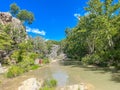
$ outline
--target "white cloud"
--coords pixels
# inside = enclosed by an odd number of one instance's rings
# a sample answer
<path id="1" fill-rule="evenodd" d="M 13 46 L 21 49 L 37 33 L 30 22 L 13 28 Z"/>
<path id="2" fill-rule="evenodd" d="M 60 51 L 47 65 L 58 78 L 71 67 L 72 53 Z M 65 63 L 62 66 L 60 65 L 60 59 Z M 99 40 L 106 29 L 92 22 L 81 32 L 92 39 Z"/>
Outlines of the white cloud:
<path id="1" fill-rule="evenodd" d="M 40 30 L 37 28 L 31 28 L 27 26 L 26 29 L 27 32 L 31 32 L 36 34 L 45 35 L 46 35 L 46 32 L 44 30 Z"/>
<path id="2" fill-rule="evenodd" d="M 86 16 L 87 16 L 91 13 L 89 12 L 87 12 L 83 15 Z"/>
<path id="3" fill-rule="evenodd" d="M 50 39 L 45 39 L 45 41 L 48 41 Z"/>
<path id="4" fill-rule="evenodd" d="M 74 17 L 76 17 L 79 21 L 80 19 L 80 14 L 76 13 L 75 12 Z"/>

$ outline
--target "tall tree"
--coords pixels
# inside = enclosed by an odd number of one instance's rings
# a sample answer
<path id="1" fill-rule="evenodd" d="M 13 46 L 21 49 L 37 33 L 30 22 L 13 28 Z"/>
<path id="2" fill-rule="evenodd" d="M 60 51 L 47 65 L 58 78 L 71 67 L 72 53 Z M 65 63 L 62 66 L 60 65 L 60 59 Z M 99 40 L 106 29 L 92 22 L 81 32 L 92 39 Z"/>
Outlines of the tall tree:
<path id="1" fill-rule="evenodd" d="M 65 49 L 66 52 L 68 56 L 70 56 L 73 58 L 80 57 L 77 59 L 79 59 L 88 63 L 95 64 L 108 65 L 113 65 L 117 68 L 120 68 L 120 64 L 117 63 L 120 63 L 120 58 L 116 55 L 118 55 L 120 49 L 119 44 L 118 46 L 120 35 L 119 37 L 120 31 L 119 27 L 120 23 L 120 12 L 119 14 L 120 8 L 120 3 L 119 1 L 115 3 L 113 0 L 103 0 L 105 1 L 97 0 L 90 0 L 88 3 L 88 7 L 85 8 L 89 14 L 82 17 L 80 17 L 80 20 L 77 26 L 71 30 L 69 32 L 67 29 L 67 34 L 65 42 L 66 42 Z"/>
<path id="2" fill-rule="evenodd" d="M 19 6 L 16 5 L 18 4 L 14 3 L 10 5 L 10 13 L 14 16 L 16 16 L 18 13 L 20 9 Z"/>
<path id="3" fill-rule="evenodd" d="M 23 22 L 27 22 L 25 23 L 31 24 L 33 22 L 34 18 L 34 17 L 33 13 L 26 10 L 22 10 L 17 14 L 17 18 L 21 20 Z"/>

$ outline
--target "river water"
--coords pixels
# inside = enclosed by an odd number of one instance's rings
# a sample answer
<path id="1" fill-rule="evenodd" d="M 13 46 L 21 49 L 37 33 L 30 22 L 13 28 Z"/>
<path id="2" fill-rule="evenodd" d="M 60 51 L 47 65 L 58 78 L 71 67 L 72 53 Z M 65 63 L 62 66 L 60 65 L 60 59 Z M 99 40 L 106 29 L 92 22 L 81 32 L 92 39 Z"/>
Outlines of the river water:
<path id="1" fill-rule="evenodd" d="M 62 86 L 75 84 L 82 83 L 88 83 L 93 87 L 89 90 L 120 90 L 120 83 L 116 82 L 111 80 L 111 73 L 109 72 L 105 72 L 102 70 L 92 70 L 87 68 L 79 67 L 81 66 L 71 65 L 66 66 L 64 65 L 58 63 L 60 62 L 55 62 L 53 63 L 52 63 L 46 66 L 44 66 L 37 70 L 31 71 L 27 73 L 24 74 L 24 75 L 11 79 L 6 79 L 1 76 L 0 77 L 1 81 L 2 79 L 2 84 L 0 84 L 0 90 L 17 90 L 17 87 L 21 85 L 21 82 L 25 80 L 26 79 L 33 77 L 37 78 L 39 80 L 44 79 L 48 79 L 53 78 L 57 80 L 58 82 L 58 87 L 62 87 Z"/>

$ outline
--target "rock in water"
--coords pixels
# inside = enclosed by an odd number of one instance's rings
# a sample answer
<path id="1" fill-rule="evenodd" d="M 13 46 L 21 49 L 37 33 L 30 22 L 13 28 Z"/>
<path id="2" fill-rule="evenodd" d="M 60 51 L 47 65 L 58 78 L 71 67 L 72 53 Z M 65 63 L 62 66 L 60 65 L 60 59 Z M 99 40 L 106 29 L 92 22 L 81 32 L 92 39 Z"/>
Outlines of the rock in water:
<path id="1" fill-rule="evenodd" d="M 18 90 L 39 90 L 42 85 L 42 81 L 40 82 L 37 81 L 36 78 L 31 78 L 26 80 L 25 80 L 19 88 L 18 86 Z"/>

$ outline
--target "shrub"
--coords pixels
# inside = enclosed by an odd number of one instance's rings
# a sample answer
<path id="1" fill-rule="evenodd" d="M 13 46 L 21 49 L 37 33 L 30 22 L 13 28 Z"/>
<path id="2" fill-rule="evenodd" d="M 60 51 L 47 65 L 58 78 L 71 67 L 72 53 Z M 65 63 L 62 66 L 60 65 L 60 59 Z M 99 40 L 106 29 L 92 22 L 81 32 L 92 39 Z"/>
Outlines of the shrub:
<path id="1" fill-rule="evenodd" d="M 25 71 L 21 68 L 17 66 L 13 66 L 10 68 L 9 69 L 7 73 L 7 77 L 10 78 L 18 76 L 24 72 Z"/>
<path id="2" fill-rule="evenodd" d="M 29 68 L 32 70 L 34 70 L 39 68 L 41 66 L 37 65 L 34 65 Z"/>
<path id="3" fill-rule="evenodd" d="M 51 79 L 49 80 L 45 80 L 44 85 L 45 86 L 52 87 L 50 88 L 57 86 L 57 81 L 55 79 Z"/>
<path id="4" fill-rule="evenodd" d="M 55 90 L 55 88 L 57 85 L 57 81 L 55 79 L 51 79 L 49 80 L 45 80 L 42 88 L 39 89 L 41 90 Z"/>
<path id="5" fill-rule="evenodd" d="M 49 59 L 48 58 L 44 58 L 43 60 L 43 64 L 47 64 L 50 63 Z"/>
<path id="6" fill-rule="evenodd" d="M 57 86 L 57 81 L 55 79 L 51 79 L 49 82 L 50 87 L 54 87 Z"/>
<path id="7" fill-rule="evenodd" d="M 82 62 L 85 64 L 98 64 L 102 61 L 101 60 L 100 56 L 96 54 L 91 54 L 93 55 L 86 55 L 86 56 L 82 58 Z"/>
<path id="8" fill-rule="evenodd" d="M 31 66 L 34 65 L 34 60 L 29 57 L 24 57 L 24 60 L 17 65 L 25 70 L 23 71 L 27 71 L 30 70 Z"/>
<path id="9" fill-rule="evenodd" d="M 38 56 L 38 54 L 34 53 L 30 53 L 29 56 L 31 59 L 35 60 Z"/>

